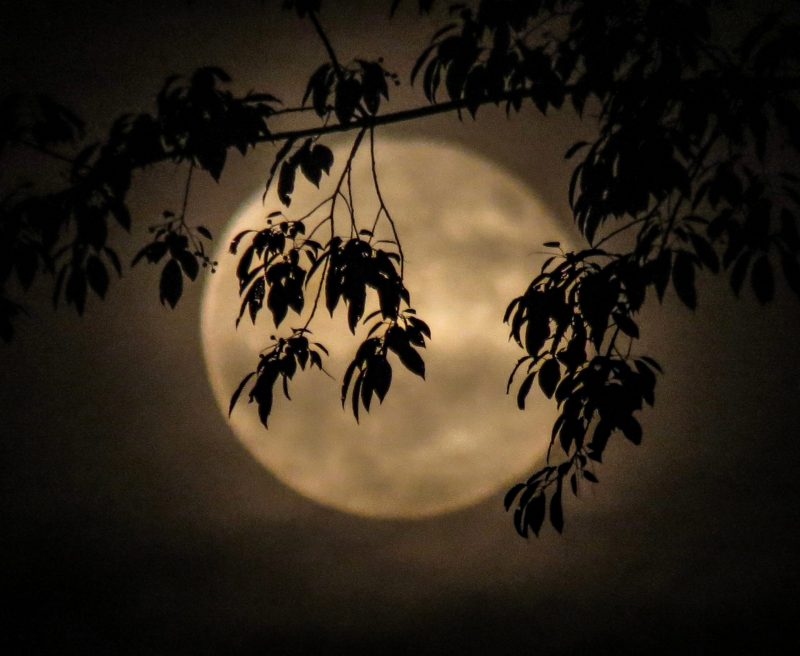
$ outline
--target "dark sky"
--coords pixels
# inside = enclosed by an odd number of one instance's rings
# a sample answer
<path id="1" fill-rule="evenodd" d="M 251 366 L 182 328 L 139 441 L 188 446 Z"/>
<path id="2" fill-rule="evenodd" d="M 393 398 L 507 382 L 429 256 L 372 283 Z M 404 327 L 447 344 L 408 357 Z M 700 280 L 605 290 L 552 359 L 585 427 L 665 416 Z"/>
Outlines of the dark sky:
<path id="1" fill-rule="evenodd" d="M 217 654 L 438 653 L 706 653 L 723 644 L 729 653 L 770 653 L 781 643 L 799 645 L 795 628 L 800 590 L 800 486 L 797 418 L 800 310 L 783 286 L 774 304 L 761 308 L 748 296 L 734 304 L 724 283 L 703 278 L 698 312 L 685 311 L 672 297 L 643 316 L 644 347 L 665 365 L 655 408 L 643 414 L 644 444 L 611 446 L 596 487 L 568 503 L 566 533 L 527 542 L 517 537 L 502 507 L 502 492 L 473 508 L 422 521 L 369 521 L 317 506 L 284 487 L 245 453 L 218 412 L 206 379 L 198 327 L 199 285 L 171 313 L 158 305 L 155 271 L 135 270 L 116 284 L 107 303 L 92 302 L 84 319 L 49 310 L 45 288 L 14 344 L 0 347 L 1 590 L 13 609 L 0 636 L 13 653 Z M 266 3 L 200 1 L 163 10 L 154 3 L 96 2 L 64 7 L 57 2 L 4 5 L 0 89 L 52 90 L 102 126 L 109 116 L 148 105 L 164 76 L 210 62 L 228 68 L 242 89 L 263 88 L 293 102 L 324 53 L 309 28 Z M 542 118 L 530 112 L 510 120 L 487 111 L 475 124 L 441 116 L 404 129 L 415 137 L 446 136 L 494 159 L 531 184 L 558 216 L 567 222 L 565 148 L 588 128 L 568 118 Z M 437 20 L 416 21 L 409 5 L 392 27 L 367 3 L 337 3 L 323 15 L 344 57 L 383 54 L 404 75 Z M 199 184 L 191 201 L 203 222 L 218 231 L 242 200 L 262 184 L 272 151 L 268 148 L 246 160 L 233 159 L 220 184 Z M 141 176 L 133 198 L 142 240 L 145 226 L 180 195 L 180 174 L 165 166 Z"/>

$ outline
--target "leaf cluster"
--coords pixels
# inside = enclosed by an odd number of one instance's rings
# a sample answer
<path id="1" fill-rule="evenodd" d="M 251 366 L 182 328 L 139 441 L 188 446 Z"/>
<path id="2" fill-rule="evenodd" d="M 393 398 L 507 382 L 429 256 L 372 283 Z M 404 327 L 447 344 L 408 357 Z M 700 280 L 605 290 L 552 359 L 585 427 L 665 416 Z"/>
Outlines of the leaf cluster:
<path id="1" fill-rule="evenodd" d="M 300 329 L 287 338 L 273 338 L 273 343 L 260 356 L 257 368 L 244 377 L 233 394 L 229 406 L 229 415 L 231 414 L 240 396 L 248 384 L 254 379 L 249 392 L 248 403 L 256 403 L 260 420 L 266 429 L 273 405 L 275 385 L 280 381 L 281 388 L 285 397 L 290 400 L 289 383 L 299 368 L 303 371 L 307 366 L 311 368 L 316 367 L 323 371 L 322 356 L 329 354 L 324 346 L 316 342 L 310 342 L 306 335 L 307 331 Z"/>
<path id="2" fill-rule="evenodd" d="M 0 196 L 0 262 L 0 296 L 5 296 L 13 274 L 23 291 L 28 289 L 39 272 L 54 276 L 54 304 L 61 298 L 83 314 L 89 290 L 102 299 L 110 286 L 111 272 L 122 275 L 122 265 L 110 239 L 114 225 L 129 233 L 133 223 L 126 199 L 135 170 L 168 160 L 203 169 L 218 179 L 225 164 L 227 150 L 233 146 L 244 155 L 248 149 L 268 136 L 267 119 L 275 113 L 276 97 L 263 93 L 251 93 L 238 98 L 221 86 L 231 80 L 220 68 L 203 67 L 187 79 L 174 76 L 167 79 L 157 98 L 157 113 L 126 114 L 115 120 L 104 143 L 78 146 L 83 134 L 83 124 L 71 111 L 42 95 L 32 103 L 14 95 L 0 100 L 0 156 L 13 158 L 22 147 L 67 164 L 65 188 L 42 192 L 26 182 Z M 181 295 L 183 278 L 196 279 L 198 264 L 210 265 L 199 237 L 210 238 L 205 227 L 188 228 L 183 207 L 178 233 L 166 240 L 176 227 L 158 226 L 156 239 L 141 250 L 135 259 L 157 262 L 169 252 L 170 256 L 160 278 L 161 301 L 173 307 Z M 13 332 L 12 318 L 20 316 L 20 306 L 8 299 L 0 316 L 3 337 L 10 339 Z M 56 147 L 77 148 L 75 154 L 62 154 Z M 191 242 L 191 249 L 181 241 L 181 234 Z"/>
<path id="3" fill-rule="evenodd" d="M 340 300 L 345 302 L 348 308 L 347 320 L 349 329 L 353 334 L 365 310 L 368 287 L 376 291 L 380 308 L 379 312 L 385 319 L 397 320 L 401 301 L 410 302 L 410 295 L 405 287 L 395 264 L 400 258 L 398 254 L 375 247 L 368 241 L 359 236 L 348 240 L 334 237 L 321 257 L 330 259 L 329 268 L 325 282 L 326 307 L 332 315 Z"/>
<path id="4" fill-rule="evenodd" d="M 417 349 L 425 347 L 425 337 L 430 338 L 430 330 L 427 324 L 416 316 L 413 309 L 407 308 L 400 316 L 395 319 L 377 321 L 370 330 L 367 339 L 362 342 L 345 373 L 341 389 L 341 402 L 344 407 L 352 381 L 351 400 L 352 411 L 357 421 L 359 420 L 359 402 L 368 412 L 374 394 L 382 403 L 389 389 L 392 379 L 392 368 L 387 356 L 392 352 L 408 370 L 424 379 L 425 375 L 425 364 Z M 369 319 L 381 313 L 376 311 Z"/>
<path id="5" fill-rule="evenodd" d="M 265 196 L 271 186 L 279 167 L 277 192 L 281 203 L 288 208 L 291 204 L 298 171 L 310 182 L 318 188 L 323 175 L 329 174 L 333 161 L 333 155 L 328 147 L 318 143 L 313 139 L 309 138 L 304 141 L 300 147 L 292 151 L 295 144 L 294 140 L 287 140 L 278 152 L 271 167 L 265 191 Z"/>
<path id="6" fill-rule="evenodd" d="M 531 98 L 540 112 L 545 113 L 549 107 L 560 108 L 565 98 L 564 86 L 572 69 L 564 59 L 554 64 L 555 53 L 548 35 L 543 43 L 530 44 L 529 23 L 545 9 L 540 5 L 553 5 L 557 3 L 503 3 L 481 2 L 475 10 L 460 4 L 451 6 L 451 12 L 458 19 L 444 26 L 435 33 L 430 44 L 419 57 L 411 73 L 412 82 L 422 71 L 422 89 L 430 102 L 437 102 L 437 93 L 442 87 L 451 101 L 463 101 L 474 119 L 480 105 L 486 102 L 498 104 L 505 98 L 507 111 L 519 111 L 524 97 Z"/>
<path id="7" fill-rule="evenodd" d="M 236 98 L 229 90 L 219 87 L 220 83 L 228 83 L 232 80 L 224 70 L 214 67 L 204 67 L 194 72 L 187 83 L 177 76 L 169 77 L 158 96 L 157 134 L 164 150 L 174 159 L 189 159 L 201 168 L 209 172 L 215 180 L 219 180 L 226 161 L 228 149 L 233 146 L 243 155 L 258 142 L 269 134 L 267 121 L 275 112 L 276 97 L 263 93 L 251 93 L 242 98 Z"/>
<path id="8" fill-rule="evenodd" d="M 143 259 L 152 264 L 165 261 L 160 277 L 159 288 L 159 296 L 161 303 L 174 308 L 182 295 L 184 277 L 193 282 L 197 277 L 201 266 L 215 268 L 218 262 L 211 261 L 205 250 L 203 239 L 211 240 L 212 236 L 209 230 L 201 225 L 192 230 L 181 219 L 177 219 L 172 211 L 163 212 L 164 223 L 151 227 L 150 231 L 154 239 L 142 248 L 132 260 L 132 267 Z"/>
<path id="9" fill-rule="evenodd" d="M 697 273 L 727 271 L 737 295 L 748 275 L 757 299 L 764 304 L 774 297 L 776 258 L 791 289 L 798 292 L 797 177 L 776 154 L 783 148 L 782 133 L 792 140 L 789 116 L 796 117 L 796 87 L 783 85 L 798 69 L 796 30 L 776 29 L 778 23 L 770 17 L 754 26 L 737 49 L 730 52 L 709 41 L 710 23 L 706 9 L 680 2 L 576 3 L 569 12 L 569 27 L 553 52 L 552 69 L 557 72 L 559 59 L 571 51 L 577 56 L 563 90 L 579 114 L 590 97 L 599 107 L 599 132 L 595 142 L 578 142 L 566 152 L 567 159 L 582 154 L 570 180 L 569 199 L 575 220 L 591 248 L 549 257 L 527 291 L 511 303 L 506 314 L 514 341 L 527 352 L 512 371 L 508 387 L 522 370 L 516 403 L 522 408 L 537 379 L 543 395 L 555 398 L 559 410 L 550 441 L 565 455 L 561 464 L 547 466 L 508 492 L 507 509 L 516 503 L 514 522 L 519 534 L 538 533 L 546 515 L 546 490 L 551 490 L 551 523 L 559 531 L 564 527 L 560 492 L 567 476 L 576 495 L 588 461 L 600 462 L 609 439 L 617 430 L 636 445 L 642 440 L 641 426 L 634 413 L 653 403 L 658 363 L 648 356 L 630 354 L 640 332 L 635 317 L 651 288 L 662 301 L 671 282 L 679 300 L 692 310 L 697 304 Z M 620 254 L 601 247 L 627 233 L 633 236 Z M 795 44 L 785 41 L 788 33 L 795 33 Z"/>
<path id="10" fill-rule="evenodd" d="M 246 230 L 235 236 L 230 245 L 231 253 L 236 254 L 244 238 L 250 236 L 250 242 L 240 256 L 236 272 L 239 283 L 239 291 L 242 301 L 237 319 L 237 325 L 247 310 L 254 325 L 266 297 L 267 305 L 272 314 L 274 325 L 279 326 L 285 318 L 289 309 L 298 314 L 302 312 L 305 300 L 304 291 L 308 272 L 300 263 L 302 254 L 313 266 L 318 262 L 321 245 L 314 240 L 305 238 L 305 226 L 303 222 L 282 220 L 275 225 L 269 217 L 267 228 L 260 230 Z M 280 212 L 273 212 L 270 217 L 280 217 Z"/>
<path id="11" fill-rule="evenodd" d="M 350 66 L 343 67 L 331 62 L 326 62 L 319 66 L 309 79 L 303 99 L 303 106 L 310 101 L 315 113 L 322 119 L 326 119 L 333 113 L 341 125 L 350 122 L 354 117 L 365 114 L 374 116 L 378 113 L 382 100 L 389 100 L 388 80 L 399 85 L 398 76 L 384 68 L 382 58 L 375 61 L 356 59 Z"/>
<path id="12" fill-rule="evenodd" d="M 343 405 L 353 381 L 352 408 L 358 422 L 361 404 L 368 412 L 374 395 L 382 402 L 391 385 L 392 368 L 386 356 L 393 352 L 407 369 L 424 378 L 424 362 L 417 349 L 425 346 L 424 337 L 430 337 L 430 330 L 410 306 L 410 295 L 403 282 L 403 257 L 397 240 L 376 240 L 375 231 L 382 218 L 394 229 L 394 224 L 384 204 L 376 174 L 373 178 L 374 191 L 381 207 L 368 228 L 357 228 L 358 213 L 353 200 L 351 175 L 353 162 L 366 133 L 362 130 L 356 138 L 331 196 L 305 215 L 294 219 L 288 219 L 280 209 L 267 214 L 266 228 L 245 230 L 234 237 L 229 250 L 240 255 L 236 271 L 242 300 L 237 324 L 247 310 L 254 324 L 266 300 L 275 328 L 279 327 L 290 309 L 300 316 L 306 307 L 306 294 L 311 283 L 315 280 L 316 291 L 310 312 L 301 331 L 308 330 L 323 294 L 325 306 L 332 317 L 340 303 L 347 307 L 347 325 L 353 335 L 361 322 L 374 321 L 346 372 L 342 388 Z M 334 158 L 329 148 L 309 138 L 298 147 L 290 140 L 276 153 L 267 185 L 268 190 L 279 168 L 277 194 L 282 205 L 289 209 L 297 170 L 318 187 L 322 176 L 329 173 Z M 346 210 L 350 235 L 346 237 L 336 232 L 336 210 L 343 205 Z M 330 230 L 330 237 L 323 243 L 310 238 L 327 224 Z M 378 309 L 364 318 L 370 294 L 374 294 Z M 307 224 L 317 218 L 324 208 L 325 214 L 307 234 Z M 369 154 L 375 172 L 374 151 L 371 134 Z M 261 406 L 265 417 L 269 414 L 270 404 Z M 240 394 L 234 394 L 233 405 Z"/>

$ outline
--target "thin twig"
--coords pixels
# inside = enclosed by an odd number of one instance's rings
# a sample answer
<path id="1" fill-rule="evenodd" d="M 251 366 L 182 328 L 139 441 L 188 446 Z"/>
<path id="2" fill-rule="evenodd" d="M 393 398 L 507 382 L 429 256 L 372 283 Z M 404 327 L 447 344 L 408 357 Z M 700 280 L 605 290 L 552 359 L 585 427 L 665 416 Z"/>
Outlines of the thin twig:
<path id="1" fill-rule="evenodd" d="M 340 194 L 346 203 L 348 202 L 341 191 L 347 172 L 350 170 L 354 158 L 362 141 L 366 129 L 362 129 L 357 135 L 352 146 L 342 174 L 339 179 L 333 194 L 330 198 L 331 202 L 330 223 L 331 239 L 335 238 L 335 222 L 334 218 L 336 199 Z M 303 330 L 307 330 L 316 313 L 327 273 L 332 253 L 329 253 L 328 258 L 324 264 L 322 273 L 310 314 L 303 327 Z"/>
<path id="2" fill-rule="evenodd" d="M 330 253 L 323 266 L 323 270 L 319 280 L 319 283 L 310 314 L 302 328 L 303 331 L 307 331 L 310 324 L 316 313 L 324 284 L 325 279 L 329 266 L 331 256 Z"/>
<path id="3" fill-rule="evenodd" d="M 349 213 L 351 225 L 351 237 L 358 235 L 358 229 L 356 224 L 355 215 L 354 203 L 352 189 L 352 168 L 348 167 L 346 176 L 347 186 L 347 196 L 348 200 L 346 203 Z"/>
<path id="4" fill-rule="evenodd" d="M 181 213 L 179 219 L 181 227 L 185 230 L 188 237 L 191 242 L 193 248 L 197 251 L 201 251 L 201 246 L 194 236 L 190 227 L 185 221 L 190 194 L 193 172 L 196 165 L 192 162 L 190 164 L 184 190 Z"/>
<path id="5" fill-rule="evenodd" d="M 186 182 L 185 187 L 180 218 L 181 223 L 186 226 L 185 222 L 186 210 L 187 210 L 193 172 L 194 168 L 194 163 L 191 163 L 189 169 Z"/>
<path id="6" fill-rule="evenodd" d="M 319 203 L 311 210 L 301 217 L 293 220 L 296 222 L 303 222 L 319 210 L 323 206 L 328 203 L 333 199 L 329 196 Z"/>
<path id="7" fill-rule="evenodd" d="M 324 225 L 327 221 L 332 221 L 332 215 L 330 215 L 320 221 L 305 238 L 306 241 L 310 240 L 312 236 L 316 233 L 318 229 Z M 329 202 L 332 198 L 328 198 L 325 202 Z"/>
<path id="8" fill-rule="evenodd" d="M 611 232 L 593 245 L 594 248 L 598 248 L 604 243 L 616 236 L 626 231 L 635 225 L 649 220 L 653 215 L 658 206 L 656 206 L 653 210 L 646 215 L 633 220 L 627 223 L 623 226 Z"/>
<path id="9" fill-rule="evenodd" d="M 400 259 L 400 276 L 402 281 L 404 277 L 404 264 L 405 260 L 403 251 L 395 223 L 383 198 L 377 176 L 375 152 L 374 147 L 374 128 L 370 128 L 370 143 L 371 171 L 375 190 L 380 204 L 380 208 L 384 213 L 391 227 Z"/>
<path id="10" fill-rule="evenodd" d="M 321 25 L 314 11 L 310 11 L 308 15 L 327 52 L 329 58 L 334 68 L 335 73 L 339 82 L 344 82 L 344 70 L 339 61 L 332 45 Z M 359 115 L 363 117 L 369 115 L 360 100 L 356 108 Z"/>
<path id="11" fill-rule="evenodd" d="M 325 48 L 329 58 L 333 66 L 338 79 L 342 82 L 343 76 L 343 71 L 331 43 L 323 29 L 314 11 L 309 11 L 308 14 L 309 18 Z"/>
<path id="12" fill-rule="evenodd" d="M 415 108 L 384 114 L 366 116 L 347 123 L 335 123 L 331 125 L 272 133 L 256 139 L 254 143 L 282 141 L 289 138 L 300 139 L 312 136 L 320 136 L 353 130 L 380 126 L 432 116 L 468 107 L 465 99 L 459 100 L 420 106 Z M 496 104 L 511 100 L 527 98 L 531 96 L 531 90 L 527 89 L 500 94 L 494 98 L 488 98 L 481 101 L 480 106 L 491 103 Z M 572 87 L 567 86 L 567 91 Z"/>

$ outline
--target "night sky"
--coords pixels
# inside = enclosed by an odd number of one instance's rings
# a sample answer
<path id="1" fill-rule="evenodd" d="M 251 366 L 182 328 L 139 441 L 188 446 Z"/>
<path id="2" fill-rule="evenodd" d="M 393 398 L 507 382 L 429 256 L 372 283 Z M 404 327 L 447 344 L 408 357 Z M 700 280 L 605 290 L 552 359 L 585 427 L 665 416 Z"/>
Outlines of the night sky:
<path id="1" fill-rule="evenodd" d="M 800 646 L 795 626 L 800 594 L 800 485 L 797 417 L 800 306 L 781 285 L 774 303 L 762 308 L 749 293 L 735 303 L 724 280 L 701 278 L 698 311 L 690 313 L 671 295 L 642 316 L 642 349 L 664 365 L 654 408 L 641 414 L 646 437 L 639 448 L 616 439 L 598 472 L 602 483 L 567 501 L 565 535 L 546 528 L 541 539 L 519 539 L 502 507 L 503 490 L 477 506 L 426 520 L 366 520 L 317 505 L 280 484 L 237 443 L 214 401 L 203 360 L 198 319 L 201 284 L 193 285 L 174 312 L 158 304 L 157 270 L 138 267 L 113 283 L 109 300 L 92 302 L 81 320 L 68 308 L 51 311 L 48 284 L 36 288 L 15 342 L 0 347 L 0 511 L 2 518 L 1 589 L 8 605 L 0 638 L 10 653 L 218 654 L 441 653 L 489 654 L 672 653 L 774 653 L 780 645 Z M 231 72 L 237 91 L 266 90 L 295 105 L 310 73 L 325 56 L 310 27 L 269 3 L 196 1 L 163 9 L 157 3 L 87 2 L 66 6 L 40 0 L 22 8 L 3 3 L 0 90 L 47 91 L 77 109 L 100 136 L 113 115 L 147 109 L 165 76 L 213 63 Z M 544 118 L 529 110 L 511 118 L 487 108 L 474 122 L 446 115 L 385 131 L 395 137 L 446 138 L 493 159 L 531 186 L 569 230 L 565 149 L 592 129 L 569 116 Z M 410 1 L 389 24 L 387 2 L 328 3 L 322 17 L 342 58 L 383 56 L 404 78 L 442 16 L 417 19 Z M 232 157 L 219 185 L 207 178 L 196 186 L 189 211 L 217 234 L 242 201 L 262 186 L 275 149 L 265 146 L 248 158 Z M 166 165 L 140 175 L 133 192 L 134 235 L 117 243 L 128 261 L 146 238 L 146 226 L 179 201 L 184 173 Z M 422 102 L 419 89 L 397 92 L 397 108 Z"/>

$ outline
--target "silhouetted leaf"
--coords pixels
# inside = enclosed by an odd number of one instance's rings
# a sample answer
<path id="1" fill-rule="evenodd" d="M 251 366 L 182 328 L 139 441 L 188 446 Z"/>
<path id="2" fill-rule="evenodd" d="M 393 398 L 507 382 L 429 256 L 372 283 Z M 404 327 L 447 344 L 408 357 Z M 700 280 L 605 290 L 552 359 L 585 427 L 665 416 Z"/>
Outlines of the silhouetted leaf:
<path id="1" fill-rule="evenodd" d="M 371 373 L 373 377 L 373 384 L 375 392 L 382 403 L 390 387 L 392 378 L 392 371 L 391 366 L 384 358 L 378 358 L 371 364 Z"/>
<path id="2" fill-rule="evenodd" d="M 585 141 L 578 141 L 568 148 L 564 156 L 564 159 L 568 160 L 572 158 L 577 152 L 589 144 L 589 142 Z"/>
<path id="3" fill-rule="evenodd" d="M 250 400 L 257 402 L 259 420 L 265 428 L 268 428 L 268 420 L 271 413 L 273 402 L 273 385 L 277 379 L 278 375 L 273 362 L 268 362 L 259 372 L 256 382 L 250 392 Z"/>
<path id="4" fill-rule="evenodd" d="M 348 366 L 344 375 L 340 395 L 342 406 L 344 406 L 347 396 L 347 392 L 349 388 L 353 373 L 355 372 L 358 365 L 358 360 L 354 359 Z"/>
<path id="5" fill-rule="evenodd" d="M 361 97 L 361 85 L 359 81 L 353 78 L 346 78 L 337 83 L 334 105 L 334 109 L 336 116 L 340 123 L 345 124 L 351 120 Z"/>
<path id="6" fill-rule="evenodd" d="M 640 376 L 642 397 L 649 405 L 654 406 L 654 392 L 656 383 L 656 379 L 655 375 L 647 365 L 640 360 L 635 360 L 635 366 Z"/>
<path id="7" fill-rule="evenodd" d="M 278 195 L 281 202 L 286 206 L 290 206 L 295 185 L 296 165 L 288 161 L 284 161 L 281 166 L 278 184 Z"/>
<path id="8" fill-rule="evenodd" d="M 772 269 L 767 256 L 763 255 L 754 263 L 751 274 L 751 283 L 757 299 L 762 305 L 772 300 L 774 296 L 774 282 Z"/>
<path id="9" fill-rule="evenodd" d="M 83 270 L 76 266 L 72 266 L 70 273 L 67 279 L 65 291 L 65 300 L 69 303 L 73 303 L 79 315 L 83 313 L 85 306 L 87 284 L 85 274 Z"/>
<path id="10" fill-rule="evenodd" d="M 556 359 L 552 358 L 545 361 L 539 372 L 539 384 L 542 391 L 548 399 L 552 397 L 560 378 L 560 366 Z"/>
<path id="11" fill-rule="evenodd" d="M 367 368 L 360 377 L 361 381 L 360 398 L 365 410 L 370 411 L 371 400 L 373 392 L 372 379 L 370 368 Z"/>
<path id="12" fill-rule="evenodd" d="M 366 301 L 366 291 L 364 285 L 360 285 L 350 291 L 348 298 L 348 316 L 347 314 L 348 325 L 352 333 L 355 334 L 355 330 L 363 314 Z"/>
<path id="13" fill-rule="evenodd" d="M 219 181 L 221 175 L 225 165 L 227 156 L 227 152 L 223 145 L 210 148 L 197 154 L 197 161 L 202 168 L 208 171 L 215 181 Z"/>
<path id="14" fill-rule="evenodd" d="M 120 277 L 122 274 L 121 263 L 118 256 L 114 250 L 104 246 L 103 251 L 116 272 Z"/>
<path id="15" fill-rule="evenodd" d="M 295 142 L 295 138 L 288 138 L 279 149 L 271 165 L 267 179 L 264 192 L 262 199 L 265 199 L 268 193 L 278 168 L 291 150 Z M 232 252 L 236 252 L 231 244 Z"/>
<path id="16" fill-rule="evenodd" d="M 183 283 L 181 269 L 178 263 L 175 259 L 170 259 L 167 263 L 162 271 L 159 288 L 160 295 L 161 304 L 168 303 L 173 309 L 182 295 L 183 287 Z"/>
<path id="17" fill-rule="evenodd" d="M 547 316 L 537 311 L 533 316 L 528 315 L 528 322 L 525 334 L 525 348 L 528 353 L 535 356 L 543 346 L 549 334 L 549 322 Z"/>
<path id="18" fill-rule="evenodd" d="M 305 105 L 309 97 L 312 97 L 312 104 L 316 113 L 319 117 L 323 117 L 326 112 L 326 104 L 327 98 L 330 92 L 330 86 L 332 67 L 330 63 L 326 62 L 316 69 L 309 79 L 307 87 L 302 100 L 302 104 Z"/>
<path id="19" fill-rule="evenodd" d="M 738 296 L 747 272 L 750 259 L 749 253 L 745 253 L 737 259 L 731 271 L 730 282 L 732 288 L 735 294 Z"/>
<path id="20" fill-rule="evenodd" d="M 284 292 L 284 288 L 277 285 L 271 287 L 267 297 L 267 306 L 272 313 L 274 326 L 278 327 L 286 316 L 288 309 L 288 303 Z"/>
<path id="21" fill-rule="evenodd" d="M 545 517 L 546 505 L 546 498 L 544 493 L 540 492 L 529 501 L 525 508 L 525 520 L 526 526 L 532 530 L 534 534 L 538 536 Z"/>
<path id="22" fill-rule="evenodd" d="M 115 203 L 112 208 L 112 213 L 118 224 L 125 230 L 129 232 L 131 227 L 131 217 L 127 206 L 123 203 Z"/>
<path id="23" fill-rule="evenodd" d="M 20 245 L 16 251 L 15 263 L 19 281 L 23 289 L 27 290 L 32 283 L 38 269 L 39 259 L 37 252 L 33 248 Z"/>
<path id="24" fill-rule="evenodd" d="M 525 508 L 517 507 L 514 512 L 514 517 L 513 521 L 515 529 L 520 536 L 527 539 L 528 535 L 528 528 L 525 522 Z"/>
<path id="25" fill-rule="evenodd" d="M 535 379 L 535 373 L 530 373 L 523 381 L 519 388 L 517 396 L 517 404 L 520 410 L 525 410 L 525 401 Z"/>
<path id="26" fill-rule="evenodd" d="M 406 368 L 413 373 L 424 379 L 425 377 L 425 365 L 423 359 L 413 347 L 409 346 L 406 348 L 404 347 L 396 351 L 399 358 Z"/>
<path id="27" fill-rule="evenodd" d="M 702 263 L 713 272 L 718 272 L 719 268 L 719 260 L 714 250 L 708 242 L 695 234 L 690 234 L 690 239 L 697 255 Z"/>
<path id="28" fill-rule="evenodd" d="M 589 447 L 589 452 L 588 457 L 598 462 L 602 462 L 602 456 L 612 432 L 611 426 L 606 420 L 601 420 L 595 428 Z"/>
<path id="29" fill-rule="evenodd" d="M 92 255 L 87 259 L 86 268 L 86 274 L 88 282 L 90 286 L 100 298 L 104 298 L 109 285 L 109 278 L 106 268 L 102 263 L 97 256 Z"/>
<path id="30" fill-rule="evenodd" d="M 378 112 L 381 97 L 388 98 L 388 89 L 383 69 L 379 64 L 362 60 L 359 60 L 363 71 L 363 75 L 362 80 L 364 104 L 368 112 L 373 115 Z"/>
<path id="31" fill-rule="evenodd" d="M 670 279 L 670 275 L 672 271 L 672 253 L 667 250 L 663 250 L 659 255 L 654 262 L 652 267 L 653 275 L 653 279 L 659 299 L 662 300 Z"/>
<path id="32" fill-rule="evenodd" d="M 521 490 L 525 489 L 526 485 L 523 483 L 518 483 L 508 490 L 504 498 L 504 507 L 507 512 L 518 495 Z"/>
<path id="33" fill-rule="evenodd" d="M 694 263 L 690 255 L 680 250 L 676 255 L 674 266 L 672 272 L 672 281 L 678 296 L 685 305 L 691 309 L 695 309 L 697 304 L 695 285 L 695 276 Z"/>
<path id="34" fill-rule="evenodd" d="M 133 267 L 145 256 L 149 262 L 156 263 L 161 260 L 168 250 L 167 242 L 161 241 L 157 241 L 143 247 L 132 260 L 131 265 Z"/>
<path id="35" fill-rule="evenodd" d="M 614 313 L 613 316 L 615 322 L 621 331 L 622 332 L 632 338 L 638 339 L 639 335 L 639 329 L 635 322 L 629 316 L 619 313 Z"/>
<path id="36" fill-rule="evenodd" d="M 327 174 L 329 173 L 334 161 L 334 158 L 331 150 L 327 147 L 321 144 L 316 144 L 311 150 L 311 156 L 316 166 L 320 170 Z"/>
<path id="37" fill-rule="evenodd" d="M 352 411 L 357 423 L 359 422 L 359 401 L 361 393 L 361 387 L 363 383 L 363 371 L 361 371 L 357 377 L 354 384 L 351 399 Z"/>
<path id="38" fill-rule="evenodd" d="M 181 266 L 187 277 L 191 280 L 195 280 L 199 271 L 199 265 L 197 259 L 193 254 L 186 250 L 176 252 L 176 259 L 179 261 Z"/>
<path id="39" fill-rule="evenodd" d="M 620 422 L 620 427 L 625 437 L 633 443 L 637 445 L 641 443 L 642 435 L 642 431 L 641 426 L 637 420 L 631 416 L 623 418 Z"/>
<path id="40" fill-rule="evenodd" d="M 231 397 L 229 405 L 229 409 L 228 416 L 230 417 L 235 406 L 244 388 L 250 379 L 258 373 L 254 371 L 246 375 L 240 382 Z"/>
<path id="41" fill-rule="evenodd" d="M 408 323 L 427 337 L 431 339 L 431 332 L 429 327 L 427 323 L 417 317 L 411 316 L 407 316 Z"/>

